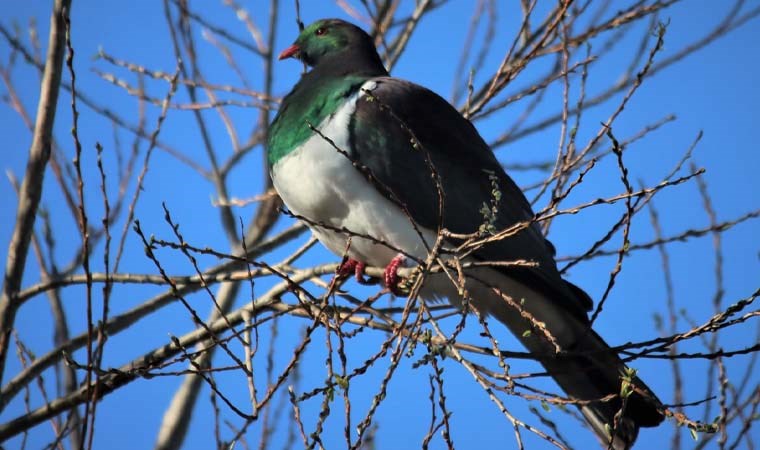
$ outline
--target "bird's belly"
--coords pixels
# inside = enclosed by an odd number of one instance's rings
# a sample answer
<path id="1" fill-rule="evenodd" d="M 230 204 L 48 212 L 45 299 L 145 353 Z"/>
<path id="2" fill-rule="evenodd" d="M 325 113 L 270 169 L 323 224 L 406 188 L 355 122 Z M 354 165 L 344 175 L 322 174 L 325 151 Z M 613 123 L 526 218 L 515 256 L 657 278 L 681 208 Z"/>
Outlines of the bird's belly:
<path id="1" fill-rule="evenodd" d="M 427 254 L 427 250 L 435 241 L 435 233 L 429 230 L 417 228 L 401 208 L 383 196 L 349 160 L 347 126 L 349 118 L 355 107 L 355 99 L 351 99 L 319 127 L 322 136 L 316 133 L 299 147 L 278 161 L 271 170 L 274 185 L 287 207 L 294 213 L 304 218 L 316 236 L 325 246 L 338 255 L 343 255 L 346 249 L 348 236 L 352 237 L 348 256 L 375 266 L 386 266 L 394 256 L 402 252 L 423 260 Z"/>

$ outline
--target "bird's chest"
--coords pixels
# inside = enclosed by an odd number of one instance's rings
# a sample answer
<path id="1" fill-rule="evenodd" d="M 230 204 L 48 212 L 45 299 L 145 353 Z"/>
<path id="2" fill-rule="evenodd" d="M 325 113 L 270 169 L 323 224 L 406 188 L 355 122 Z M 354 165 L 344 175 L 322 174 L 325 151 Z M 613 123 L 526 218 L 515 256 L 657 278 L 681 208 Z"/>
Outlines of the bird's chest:
<path id="1" fill-rule="evenodd" d="M 343 225 L 348 215 L 348 210 L 358 199 L 353 194 L 364 182 L 351 166 L 350 160 L 337 149 L 348 152 L 348 124 L 355 101 L 349 101 L 317 127 L 319 134 L 315 131 L 313 135 L 275 163 L 271 170 L 274 186 L 289 209 L 293 212 L 309 220 L 339 227 Z"/>
<path id="2" fill-rule="evenodd" d="M 400 208 L 379 193 L 358 169 L 352 163 L 350 157 L 348 125 L 359 95 L 349 100 L 321 124 L 309 139 L 275 163 L 271 170 L 274 185 L 287 207 L 294 213 L 304 218 L 322 243 L 335 253 L 341 255 L 345 250 L 348 236 L 352 236 L 350 256 L 373 265 L 385 265 L 401 250 L 423 258 L 425 254 L 425 246 L 411 221 Z M 375 239 L 367 239 L 360 236 L 370 236 Z M 435 240 L 429 237 L 430 245 Z"/>

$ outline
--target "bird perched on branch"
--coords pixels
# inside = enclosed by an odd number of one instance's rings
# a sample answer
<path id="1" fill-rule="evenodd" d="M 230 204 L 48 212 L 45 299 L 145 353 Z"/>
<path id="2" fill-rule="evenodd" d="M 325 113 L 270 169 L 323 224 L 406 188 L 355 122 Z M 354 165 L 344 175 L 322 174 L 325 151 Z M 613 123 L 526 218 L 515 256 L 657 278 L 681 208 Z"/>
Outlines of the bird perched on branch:
<path id="1" fill-rule="evenodd" d="M 294 43 L 280 54 L 280 59 L 295 58 L 312 67 L 284 99 L 270 128 L 267 152 L 274 186 L 289 210 L 305 220 L 319 240 L 334 253 L 350 257 L 340 269 L 360 274 L 365 264 L 386 268 L 385 285 L 396 292 L 398 266 L 423 262 L 444 230 L 448 232 L 445 244 L 453 248 L 469 236 L 467 254 L 460 260 L 480 263 L 465 271 L 465 286 L 460 286 L 444 274 L 428 274 L 418 295 L 427 300 L 447 299 L 461 308 L 463 292 L 468 296 L 469 304 L 481 313 L 493 316 L 509 328 L 573 400 L 603 444 L 617 450 L 631 448 L 640 427 L 657 426 L 663 419 L 660 401 L 591 328 L 587 313 L 593 303 L 584 291 L 563 279 L 556 268 L 553 245 L 546 240 L 523 193 L 506 173 L 473 125 L 445 100 L 426 88 L 389 76 L 369 35 L 357 26 L 338 19 L 324 19 L 304 28 Z M 502 264 L 520 259 L 533 264 Z"/>

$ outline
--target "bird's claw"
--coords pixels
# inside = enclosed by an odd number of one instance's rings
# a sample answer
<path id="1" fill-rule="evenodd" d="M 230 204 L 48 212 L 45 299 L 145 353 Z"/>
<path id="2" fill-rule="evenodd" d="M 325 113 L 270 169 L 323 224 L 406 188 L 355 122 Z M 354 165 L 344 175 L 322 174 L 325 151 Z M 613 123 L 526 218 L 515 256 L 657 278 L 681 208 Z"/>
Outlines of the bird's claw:
<path id="1" fill-rule="evenodd" d="M 354 272 L 359 262 L 356 260 L 350 258 L 341 263 L 341 264 L 337 270 L 337 276 L 341 278 L 346 277 Z"/>
<path id="2" fill-rule="evenodd" d="M 384 269 L 383 280 L 385 285 L 392 294 L 398 296 L 404 296 L 408 295 L 409 287 L 406 280 L 398 275 L 398 268 L 405 262 L 406 258 L 402 255 L 396 255 Z M 343 279 L 353 275 L 358 283 L 364 285 L 371 285 L 377 283 L 377 278 L 365 277 L 364 271 L 366 267 L 366 263 L 350 258 L 341 264 L 337 271 L 337 278 Z"/>
<path id="3" fill-rule="evenodd" d="M 400 296 L 404 296 L 408 294 L 408 289 L 402 281 L 406 281 L 398 275 L 398 268 L 403 264 L 406 259 L 404 256 L 399 254 L 392 259 L 391 261 L 386 267 L 384 271 L 384 283 L 388 289 L 393 295 Z"/>
<path id="4" fill-rule="evenodd" d="M 337 274 L 339 278 L 344 278 L 353 274 L 358 284 L 369 285 L 377 283 L 373 279 L 364 277 L 364 272 L 366 267 L 366 263 L 350 258 L 343 262 L 338 269 Z"/>

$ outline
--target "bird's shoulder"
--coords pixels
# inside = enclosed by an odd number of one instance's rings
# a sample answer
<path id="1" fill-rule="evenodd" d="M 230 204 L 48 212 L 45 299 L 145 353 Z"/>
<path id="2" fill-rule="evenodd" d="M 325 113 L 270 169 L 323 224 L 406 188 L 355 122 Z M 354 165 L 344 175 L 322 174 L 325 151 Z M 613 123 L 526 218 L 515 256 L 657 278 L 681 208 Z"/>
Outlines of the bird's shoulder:
<path id="1" fill-rule="evenodd" d="M 428 144 L 427 152 L 446 153 L 453 157 L 467 156 L 470 161 L 474 157 L 489 165 L 498 164 L 489 148 L 471 122 L 446 100 L 430 89 L 406 80 L 387 76 L 373 78 L 370 86 L 365 85 L 362 89 L 362 96 L 356 107 L 356 122 L 379 132 L 406 135 L 415 145 Z"/>

